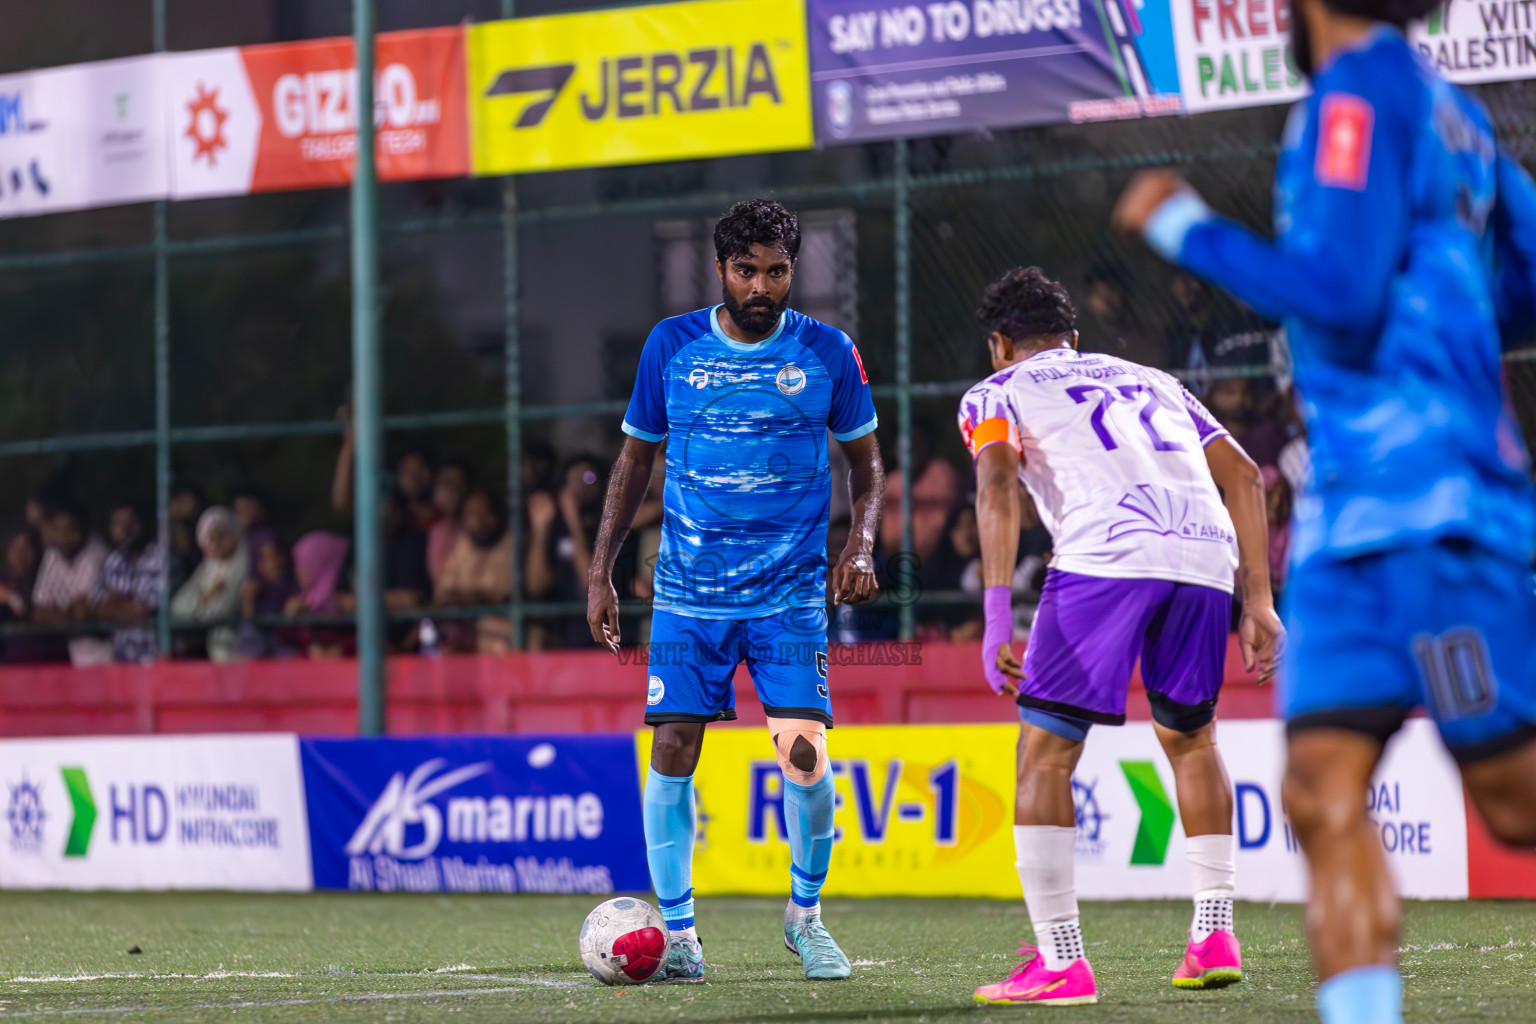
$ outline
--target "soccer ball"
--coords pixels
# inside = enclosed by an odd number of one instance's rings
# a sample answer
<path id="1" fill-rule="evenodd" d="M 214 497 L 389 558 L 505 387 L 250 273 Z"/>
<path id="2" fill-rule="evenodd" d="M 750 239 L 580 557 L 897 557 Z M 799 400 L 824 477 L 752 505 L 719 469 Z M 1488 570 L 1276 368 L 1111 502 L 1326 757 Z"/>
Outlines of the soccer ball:
<path id="1" fill-rule="evenodd" d="M 581 928 L 579 946 L 584 965 L 596 979 L 608 985 L 642 984 L 656 976 L 665 963 L 668 945 L 667 928 L 662 914 L 645 901 L 629 897 L 619 897 L 601 904 L 588 915 Z"/>

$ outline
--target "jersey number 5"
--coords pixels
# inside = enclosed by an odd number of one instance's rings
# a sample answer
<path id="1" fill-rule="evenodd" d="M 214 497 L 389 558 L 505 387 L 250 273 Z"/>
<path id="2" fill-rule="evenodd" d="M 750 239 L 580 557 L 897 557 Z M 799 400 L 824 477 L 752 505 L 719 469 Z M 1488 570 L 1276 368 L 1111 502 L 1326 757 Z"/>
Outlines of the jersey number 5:
<path id="1" fill-rule="evenodd" d="M 1076 404 L 1083 404 L 1089 400 L 1088 396 L 1096 391 L 1099 395 L 1098 402 L 1091 414 L 1091 425 L 1106 451 L 1118 449 L 1119 445 L 1105 422 L 1106 414 L 1112 404 L 1120 400 L 1134 401 L 1139 397 L 1143 398 L 1138 420 L 1156 451 L 1185 451 L 1179 443 L 1166 440 L 1158 434 L 1152 418 L 1162 408 L 1153 389 L 1145 385 L 1136 384 L 1112 388 L 1100 385 L 1080 385 L 1067 388 L 1066 393 Z"/>

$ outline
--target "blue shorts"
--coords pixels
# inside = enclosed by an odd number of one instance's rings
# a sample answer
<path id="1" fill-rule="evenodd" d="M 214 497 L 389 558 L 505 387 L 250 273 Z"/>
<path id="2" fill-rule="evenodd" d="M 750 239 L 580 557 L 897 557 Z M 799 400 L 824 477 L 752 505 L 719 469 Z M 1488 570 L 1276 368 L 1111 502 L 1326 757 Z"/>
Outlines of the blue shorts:
<path id="1" fill-rule="evenodd" d="M 770 717 L 808 719 L 833 724 L 827 678 L 827 620 L 823 609 L 793 609 L 758 619 L 703 619 L 662 610 L 653 611 L 648 662 L 647 724 L 735 720 L 733 677 L 737 665 L 745 660 L 764 709 Z"/>
<path id="2" fill-rule="evenodd" d="M 1369 733 L 1385 741 L 1413 708 L 1423 706 L 1437 723 L 1446 747 L 1462 764 L 1496 756 L 1536 738 L 1536 592 L 1530 567 L 1467 542 L 1445 541 L 1330 563 L 1315 559 L 1294 571 L 1285 590 L 1288 637 L 1280 693 L 1281 707 L 1291 732 L 1311 727 L 1334 727 Z"/>

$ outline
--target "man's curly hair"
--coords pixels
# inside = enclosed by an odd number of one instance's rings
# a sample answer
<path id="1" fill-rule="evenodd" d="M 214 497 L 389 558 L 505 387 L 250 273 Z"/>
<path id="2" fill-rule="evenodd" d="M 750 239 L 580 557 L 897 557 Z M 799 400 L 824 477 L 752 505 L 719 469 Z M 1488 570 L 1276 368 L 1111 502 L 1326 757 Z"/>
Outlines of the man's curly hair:
<path id="1" fill-rule="evenodd" d="M 1069 293 L 1062 285 L 1049 279 L 1039 267 L 1014 267 L 987 287 L 983 302 L 976 315 L 988 329 L 998 331 L 1017 342 L 1033 337 L 1071 334 L 1075 329 L 1077 311 Z"/>
<path id="2" fill-rule="evenodd" d="M 797 259 L 800 248 L 801 238 L 796 216 L 778 202 L 765 199 L 752 199 L 736 202 L 716 224 L 714 231 L 714 241 L 717 258 L 722 264 L 749 253 L 754 244 L 783 249 L 792 261 Z"/>

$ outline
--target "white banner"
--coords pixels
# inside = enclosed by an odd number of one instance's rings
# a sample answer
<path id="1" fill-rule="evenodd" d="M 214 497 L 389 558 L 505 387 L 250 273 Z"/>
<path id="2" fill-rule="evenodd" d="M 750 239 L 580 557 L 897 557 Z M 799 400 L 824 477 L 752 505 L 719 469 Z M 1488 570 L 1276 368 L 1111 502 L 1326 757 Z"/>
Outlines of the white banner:
<path id="1" fill-rule="evenodd" d="M 169 192 L 164 112 L 159 89 L 159 57 L 148 56 L 0 76 L 0 218 L 164 198 Z"/>
<path id="2" fill-rule="evenodd" d="M 172 172 L 172 196 L 177 199 L 249 193 L 252 184 L 262 123 L 261 113 L 239 49 L 234 47 L 168 55 L 165 61 L 163 77 Z"/>
<path id="3" fill-rule="evenodd" d="M 1190 112 L 1289 102 L 1307 95 L 1306 82 L 1295 69 L 1290 53 L 1290 16 L 1288 0 L 1248 0 L 1244 5 L 1212 0 L 1170 0 L 1180 87 L 1186 109 Z"/>
<path id="4" fill-rule="evenodd" d="M 1410 38 L 1419 52 L 1449 80 L 1461 83 L 1483 83 L 1536 77 L 1536 23 L 1531 4 L 1522 0 L 1446 0 L 1425 22 L 1411 27 Z"/>
<path id="5" fill-rule="evenodd" d="M 1087 899 L 1187 898 L 1191 890 L 1185 855 L 1185 832 L 1178 818 L 1173 773 L 1149 723 L 1138 723 L 1119 728 L 1093 728 L 1073 781 L 1078 813 L 1077 880 L 1079 894 Z M 1402 894 L 1411 898 L 1466 898 L 1468 893 L 1466 817 L 1459 775 L 1428 719 L 1410 720 L 1389 746 L 1371 792 L 1370 809 Z M 1284 723 L 1264 720 L 1221 722 L 1217 740 L 1234 785 L 1236 799 L 1237 895 L 1241 900 L 1297 902 L 1306 899 L 1307 877 L 1303 858 L 1283 811 L 1280 796 L 1285 757 Z"/>
<path id="6" fill-rule="evenodd" d="M 228 736 L 40 739 L 0 741 L 0 780 L 5 786 L 7 832 L 0 846 L 0 888 L 302 890 L 312 889 L 311 859 L 297 737 L 290 735 L 232 735 Z"/>

